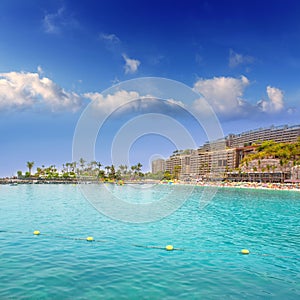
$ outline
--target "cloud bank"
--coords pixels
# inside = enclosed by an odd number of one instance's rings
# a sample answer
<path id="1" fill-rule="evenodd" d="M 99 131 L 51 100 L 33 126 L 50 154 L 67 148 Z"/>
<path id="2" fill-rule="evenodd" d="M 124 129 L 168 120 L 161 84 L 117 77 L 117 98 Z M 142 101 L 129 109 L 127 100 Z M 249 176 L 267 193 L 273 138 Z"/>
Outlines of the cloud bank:
<path id="1" fill-rule="evenodd" d="M 80 108 L 82 104 L 80 96 L 73 92 L 68 92 L 60 87 L 47 77 L 43 77 L 38 73 L 11 72 L 7 73 L 0 73 L 0 109 L 22 109 L 31 108 L 35 106 L 45 106 L 52 111 L 59 111 L 63 110 L 76 111 Z M 41 71 L 40 67 L 39 73 Z"/>
<path id="2" fill-rule="evenodd" d="M 142 95 L 135 91 L 120 90 L 112 94 L 105 95 L 105 96 L 100 93 L 85 93 L 83 96 L 91 101 L 92 108 L 96 115 L 108 115 L 115 112 L 120 115 L 132 112 L 139 112 L 146 111 L 157 112 L 162 112 L 161 109 L 166 110 L 172 111 L 175 109 L 179 110 L 179 107 L 185 108 L 185 104 L 180 101 L 173 99 L 168 99 L 165 101 L 158 100 L 157 98 L 150 95 Z"/>
<path id="3" fill-rule="evenodd" d="M 85 93 L 83 96 L 91 101 L 94 108 L 96 110 L 103 113 L 104 114 L 108 114 L 112 112 L 118 107 L 120 107 L 127 103 L 134 100 L 135 99 L 139 99 L 140 97 L 139 93 L 132 91 L 120 90 L 122 91 L 118 91 L 114 94 L 109 94 L 105 96 L 104 96 L 100 93 Z"/>
<path id="4" fill-rule="evenodd" d="M 283 92 L 279 88 L 268 86 L 267 85 L 266 92 L 268 100 L 260 100 L 253 104 L 244 99 L 244 92 L 247 86 L 249 86 L 250 82 L 244 75 L 239 78 L 227 77 L 215 77 L 211 79 L 199 79 L 194 85 L 194 90 L 200 93 L 203 97 L 212 107 L 218 116 L 222 118 L 236 118 L 259 114 L 263 113 L 268 114 L 274 114 L 289 110 L 285 106 Z M 200 100 L 195 101 L 193 107 L 197 110 L 201 110 L 201 98 Z"/>
<path id="5" fill-rule="evenodd" d="M 245 76 L 241 76 L 241 78 L 223 77 L 215 77 L 212 79 L 199 79 L 194 85 L 194 90 L 200 93 L 204 98 L 212 107 L 217 114 L 223 116 L 230 116 L 235 115 L 242 114 L 247 104 L 243 99 L 244 90 L 249 84 L 249 80 Z M 195 101 L 194 106 L 195 109 L 201 109 L 200 103 L 202 99 L 198 99 L 200 100 Z"/>
<path id="6" fill-rule="evenodd" d="M 137 110 L 143 108 L 150 103 L 142 99 L 146 97 L 151 98 L 151 95 L 139 95 L 139 92 L 121 90 L 111 95 L 104 96 L 100 93 L 95 93 L 89 92 L 82 94 L 67 91 L 48 78 L 43 75 L 42 67 L 38 65 L 38 70 L 36 73 L 24 72 L 18 72 L 0 73 L 0 110 L 6 110 L 45 109 L 55 112 L 64 111 L 75 112 L 83 107 L 83 99 L 89 100 L 98 112 L 109 113 L 135 99 L 142 100 L 133 102 L 126 108 Z M 250 84 L 249 78 L 242 76 L 238 78 L 228 77 L 216 77 L 209 79 L 200 79 L 195 82 L 193 89 L 201 94 L 202 97 L 190 104 L 181 102 L 176 99 L 169 99 L 169 105 L 179 105 L 192 112 L 199 112 L 203 110 L 203 100 L 209 103 L 219 118 L 226 120 L 234 120 L 253 117 L 263 115 L 275 116 L 280 113 L 295 115 L 297 111 L 286 106 L 284 99 L 284 94 L 282 90 L 276 87 L 266 86 L 266 99 L 261 99 L 255 103 L 251 103 L 245 99 L 244 94 L 246 89 Z M 136 68 L 134 63 L 130 68 Z M 156 105 L 154 100 L 152 105 Z M 131 62 L 136 60 L 129 59 Z"/>

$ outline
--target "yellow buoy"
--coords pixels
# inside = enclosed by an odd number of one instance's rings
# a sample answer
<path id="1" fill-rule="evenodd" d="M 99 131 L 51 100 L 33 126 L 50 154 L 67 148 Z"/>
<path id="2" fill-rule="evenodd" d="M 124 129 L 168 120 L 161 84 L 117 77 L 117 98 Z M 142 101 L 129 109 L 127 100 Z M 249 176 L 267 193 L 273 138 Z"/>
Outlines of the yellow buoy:
<path id="1" fill-rule="evenodd" d="M 170 251 L 174 250 L 174 249 L 173 245 L 168 245 L 164 248 L 168 251 Z"/>
<path id="2" fill-rule="evenodd" d="M 40 231 L 36 230 L 32 233 L 35 235 L 39 235 L 40 233 Z"/>
<path id="3" fill-rule="evenodd" d="M 242 249 L 241 252 L 241 254 L 248 254 L 251 252 L 247 249 Z"/>
<path id="4" fill-rule="evenodd" d="M 94 238 L 90 236 L 85 239 L 88 241 L 93 241 L 94 239 Z"/>

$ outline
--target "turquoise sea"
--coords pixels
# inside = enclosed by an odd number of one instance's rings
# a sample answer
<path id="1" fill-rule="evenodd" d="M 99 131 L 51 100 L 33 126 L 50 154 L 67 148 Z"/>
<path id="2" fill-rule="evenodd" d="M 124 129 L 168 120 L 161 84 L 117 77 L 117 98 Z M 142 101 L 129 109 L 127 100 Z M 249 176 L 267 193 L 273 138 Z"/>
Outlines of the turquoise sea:
<path id="1" fill-rule="evenodd" d="M 32 185 L 6 186 L 2 185 L 0 191 L 0 299 L 224 299 L 300 299 L 300 192 L 225 188 L 220 188 L 213 199 L 204 208 L 200 208 L 199 201 L 204 187 L 196 187 L 181 207 L 172 214 L 159 221 L 141 224 L 134 224 L 117 221 L 101 214 L 83 197 L 77 185 Z M 180 195 L 185 186 L 156 186 L 142 191 L 126 185 L 114 188 L 120 197 L 128 198 L 128 196 L 140 198 L 146 195 L 165 193 L 171 188 Z M 170 243 L 178 250 L 167 251 L 163 248 Z M 245 248 L 251 250 L 249 255 L 240 255 L 240 250 Z M 89 242 L 85 240 L 87 236 L 92 236 L 95 241 Z M 39 230 L 42 234 L 34 235 L 33 230 Z"/>

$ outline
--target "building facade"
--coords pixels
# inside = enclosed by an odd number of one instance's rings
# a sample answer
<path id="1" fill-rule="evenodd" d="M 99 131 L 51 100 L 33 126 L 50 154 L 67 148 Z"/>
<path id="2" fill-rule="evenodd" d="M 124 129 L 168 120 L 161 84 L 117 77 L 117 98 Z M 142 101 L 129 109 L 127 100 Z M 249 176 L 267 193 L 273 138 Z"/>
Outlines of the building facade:
<path id="1" fill-rule="evenodd" d="M 152 173 L 155 174 L 160 172 L 164 172 L 166 169 L 166 161 L 163 159 L 157 159 L 152 161 Z"/>
<path id="2" fill-rule="evenodd" d="M 293 142 L 297 141 L 297 140 L 300 135 L 300 125 L 290 126 L 285 125 L 283 126 L 273 126 L 269 128 L 263 128 L 249 131 L 238 134 L 231 134 L 226 137 L 226 142 L 229 147 L 241 147 L 262 141 L 267 141 L 272 140 L 276 142 Z"/>
<path id="3" fill-rule="evenodd" d="M 196 150 L 187 150 L 189 151 L 179 152 L 169 157 L 166 161 L 166 171 L 171 172 L 169 173 L 173 174 L 176 166 L 177 170 L 179 167 L 181 177 L 186 177 L 191 176 L 191 158 L 194 152 L 198 151 Z"/>
<path id="4" fill-rule="evenodd" d="M 279 168 L 279 162 L 268 160 L 262 161 L 260 165 L 256 166 L 257 162 L 255 161 L 248 165 L 246 170 L 244 165 L 240 173 L 235 171 L 239 168 L 241 162 L 244 157 L 256 151 L 256 147 L 252 144 L 258 143 L 264 141 L 273 140 L 276 142 L 295 142 L 300 136 L 300 125 L 295 126 L 283 126 L 273 127 L 245 132 L 237 135 L 233 134 L 228 135 L 224 140 L 220 140 L 210 143 L 206 143 L 196 150 L 176 151 L 166 160 L 163 168 L 163 162 L 156 162 L 156 167 L 152 162 L 152 172 L 159 170 L 165 170 L 173 174 L 175 170 L 180 173 L 180 179 L 187 179 L 192 178 L 202 180 L 206 180 L 221 179 L 225 173 L 230 174 L 233 180 L 247 179 L 252 181 L 264 178 L 267 182 L 269 180 L 280 181 L 288 179 L 289 174 Z M 298 169 L 295 168 L 294 177 L 298 176 Z M 247 177 L 245 173 L 253 175 Z M 292 166 L 288 166 L 290 170 Z"/>

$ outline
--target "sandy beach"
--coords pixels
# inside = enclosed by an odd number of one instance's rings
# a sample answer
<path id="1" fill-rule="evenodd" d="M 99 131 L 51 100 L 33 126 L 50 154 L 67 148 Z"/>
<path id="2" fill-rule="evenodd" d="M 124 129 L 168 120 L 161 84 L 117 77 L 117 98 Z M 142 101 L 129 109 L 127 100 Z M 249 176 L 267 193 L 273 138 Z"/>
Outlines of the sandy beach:
<path id="1" fill-rule="evenodd" d="M 196 182 L 198 183 L 193 182 L 189 183 L 178 181 L 175 182 L 171 184 L 174 184 L 202 186 L 222 187 L 231 188 L 241 188 L 262 189 L 279 190 L 300 191 L 300 183 L 269 183 L 247 182 Z"/>
<path id="2" fill-rule="evenodd" d="M 124 184 L 163 184 L 182 185 L 207 186 L 217 187 L 224 188 L 245 188 L 258 189 L 281 190 L 296 191 L 300 191 L 300 182 L 294 183 L 269 183 L 247 182 L 209 182 L 203 181 L 195 182 L 173 181 L 161 181 L 157 180 L 145 181 L 134 181 L 125 181 Z M 62 180 L 64 179 L 56 180 L 41 180 L 31 179 L 23 180 L 12 178 L 4 178 L 0 180 L 0 184 L 10 185 L 27 184 L 74 184 L 83 183 L 76 179 Z M 96 181 L 92 181 L 88 183 L 101 183 Z"/>

